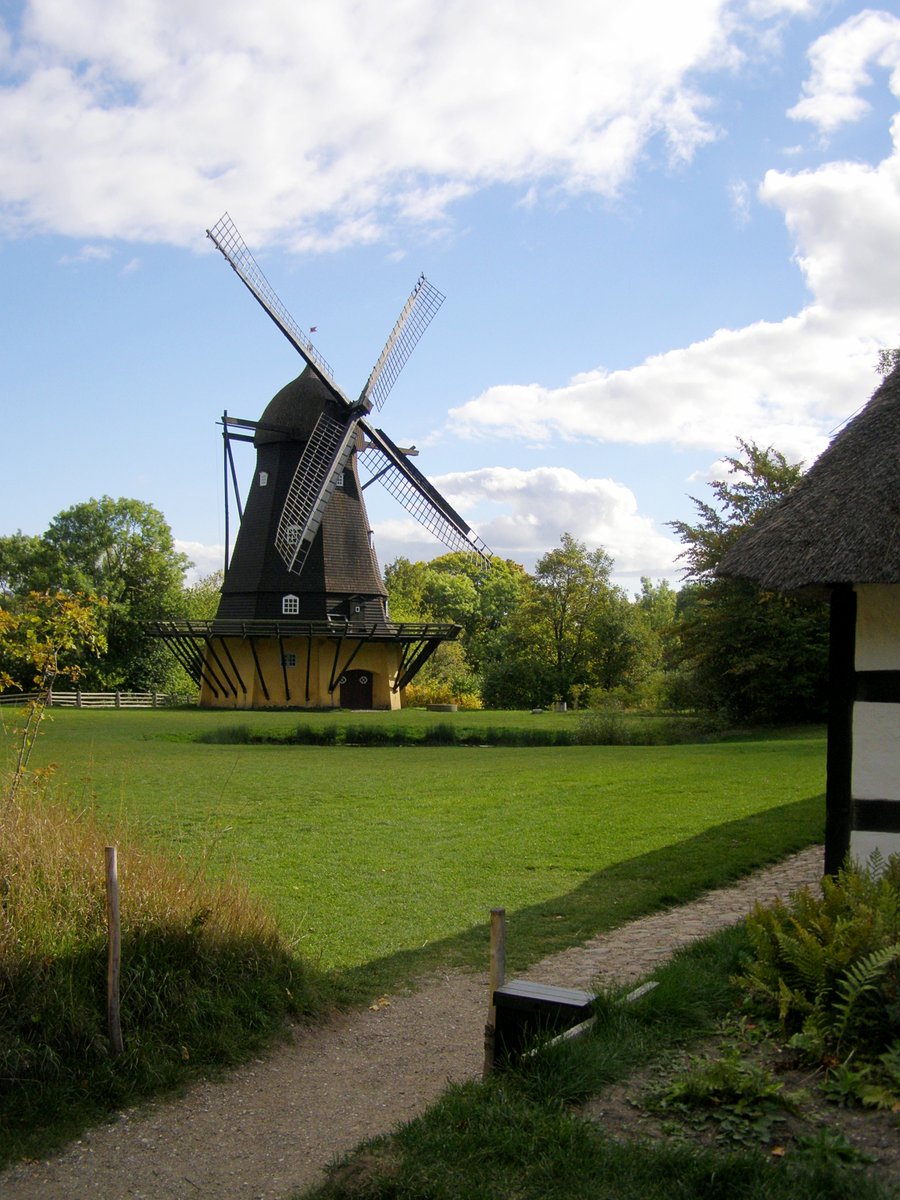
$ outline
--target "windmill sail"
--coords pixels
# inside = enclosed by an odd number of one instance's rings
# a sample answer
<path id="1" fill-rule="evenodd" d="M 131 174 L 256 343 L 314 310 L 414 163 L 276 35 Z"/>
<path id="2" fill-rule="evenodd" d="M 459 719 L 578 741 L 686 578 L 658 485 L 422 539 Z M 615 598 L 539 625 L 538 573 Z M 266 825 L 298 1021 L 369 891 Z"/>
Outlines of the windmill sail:
<path id="1" fill-rule="evenodd" d="M 398 319 L 360 395 L 360 402 L 368 400 L 380 411 L 388 394 L 417 343 L 444 301 L 445 296 L 430 284 L 423 274 L 419 278 Z"/>
<path id="2" fill-rule="evenodd" d="M 428 480 L 406 457 L 382 430 L 375 429 L 366 422 L 359 421 L 368 441 L 358 457 L 371 477 L 364 487 L 377 480 L 412 516 L 449 549 L 474 553 L 486 563 L 493 556 L 487 546 Z"/>
<path id="3" fill-rule="evenodd" d="M 329 364 L 298 325 L 279 298 L 251 253 L 229 215 L 225 213 L 207 234 L 265 311 L 304 359 L 323 380 L 336 398 L 349 407 L 350 403 L 335 381 Z"/>
<path id="4" fill-rule="evenodd" d="M 299 574 L 337 486 L 337 482 L 351 455 L 356 437 L 356 421 L 340 422 L 324 410 L 319 417 L 299 460 L 286 497 L 276 533 L 275 545 L 289 571 Z"/>

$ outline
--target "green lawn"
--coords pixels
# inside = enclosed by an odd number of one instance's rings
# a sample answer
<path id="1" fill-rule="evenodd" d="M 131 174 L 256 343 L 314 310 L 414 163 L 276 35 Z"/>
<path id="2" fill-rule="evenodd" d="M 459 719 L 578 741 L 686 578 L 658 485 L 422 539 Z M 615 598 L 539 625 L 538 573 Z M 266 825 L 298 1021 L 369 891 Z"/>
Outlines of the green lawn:
<path id="1" fill-rule="evenodd" d="M 379 961 L 390 978 L 407 970 L 409 956 L 431 946 L 433 954 L 468 961 L 484 952 L 470 935 L 495 905 L 505 905 L 525 959 L 594 932 L 597 927 L 719 881 L 821 836 L 824 777 L 824 736 L 817 729 L 767 740 L 654 747 L 487 748 L 378 748 L 200 744 L 193 740 L 200 731 L 235 722 L 235 713 L 55 710 L 43 729 L 33 764 L 59 762 L 57 779 L 81 801 L 135 823 L 141 831 L 222 875 L 232 869 L 272 904 L 284 928 L 295 935 L 302 951 L 321 967 L 351 972 Z M 566 721 L 572 714 L 454 714 L 459 721 Z M 334 714 L 238 714 L 241 722 L 294 725 L 301 719 L 336 720 Z M 397 719 L 421 722 L 432 714 L 402 713 Z M 394 720 L 394 716 L 366 713 L 367 720 Z"/>

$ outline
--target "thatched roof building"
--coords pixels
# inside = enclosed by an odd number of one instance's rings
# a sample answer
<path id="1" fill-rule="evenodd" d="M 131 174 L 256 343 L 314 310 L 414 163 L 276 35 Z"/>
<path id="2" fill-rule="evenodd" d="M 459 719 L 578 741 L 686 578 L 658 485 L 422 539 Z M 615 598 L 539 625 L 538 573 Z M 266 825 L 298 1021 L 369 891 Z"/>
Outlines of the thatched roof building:
<path id="1" fill-rule="evenodd" d="M 900 368 L 879 387 L 865 408 L 842 429 L 795 489 L 784 501 L 747 531 L 722 558 L 719 573 L 748 578 L 770 590 L 793 590 L 814 585 L 900 583 Z"/>
<path id="2" fill-rule="evenodd" d="M 749 578 L 766 589 L 787 591 L 810 587 L 827 588 L 830 598 L 829 713 L 827 770 L 825 871 L 834 874 L 849 853 L 859 861 L 900 853 L 900 413 L 900 367 L 887 378 L 863 410 L 844 427 L 790 495 L 756 523 L 724 555 L 719 569 L 722 574 Z"/>

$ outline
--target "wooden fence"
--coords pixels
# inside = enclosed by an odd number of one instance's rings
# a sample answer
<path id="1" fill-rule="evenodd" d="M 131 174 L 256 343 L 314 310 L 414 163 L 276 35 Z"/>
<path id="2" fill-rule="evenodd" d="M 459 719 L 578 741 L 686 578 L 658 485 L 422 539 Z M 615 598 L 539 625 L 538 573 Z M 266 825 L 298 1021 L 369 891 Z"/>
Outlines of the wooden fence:
<path id="1" fill-rule="evenodd" d="M 50 695 L 49 704 L 54 707 L 97 708 L 159 708 L 195 704 L 196 696 L 151 692 L 127 692 L 123 691 L 103 692 L 88 692 L 79 690 L 61 691 L 53 690 Z M 0 705 L 24 705 L 38 698 L 38 693 L 14 693 L 0 694 Z"/>

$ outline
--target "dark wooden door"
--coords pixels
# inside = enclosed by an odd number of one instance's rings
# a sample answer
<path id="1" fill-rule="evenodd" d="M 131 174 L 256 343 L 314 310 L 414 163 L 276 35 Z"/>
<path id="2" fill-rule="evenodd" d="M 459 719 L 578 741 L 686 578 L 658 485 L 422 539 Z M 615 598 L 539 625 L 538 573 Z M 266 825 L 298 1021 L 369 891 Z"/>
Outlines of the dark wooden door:
<path id="1" fill-rule="evenodd" d="M 373 695 L 372 676 L 369 671 L 361 670 L 351 670 L 344 673 L 340 681 L 340 704 L 342 708 L 355 709 L 371 709 L 373 704 Z"/>

